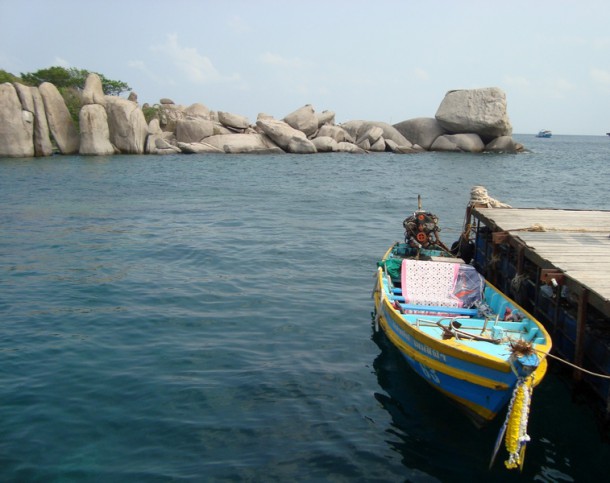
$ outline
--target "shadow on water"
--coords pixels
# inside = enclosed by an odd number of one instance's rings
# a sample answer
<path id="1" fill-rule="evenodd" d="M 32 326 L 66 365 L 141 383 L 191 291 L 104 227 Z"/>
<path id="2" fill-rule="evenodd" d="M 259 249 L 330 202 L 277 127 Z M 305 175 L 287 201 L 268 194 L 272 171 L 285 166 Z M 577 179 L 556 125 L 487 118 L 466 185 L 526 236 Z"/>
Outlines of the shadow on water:
<path id="1" fill-rule="evenodd" d="M 603 477 L 610 452 L 610 446 L 600 443 L 586 408 L 575 408 L 566 395 L 567 388 L 551 372 L 534 393 L 528 430 L 531 440 L 528 446 L 523 471 L 507 470 L 504 465 L 507 455 L 503 442 L 492 468 L 488 468 L 496 439 L 505 418 L 505 412 L 483 429 L 477 429 L 458 407 L 417 375 L 410 367 L 399 351 L 390 342 L 382 331 L 376 332 L 373 326 L 371 339 L 381 351 L 372 364 L 381 390 L 374 396 L 391 417 L 391 423 L 386 429 L 386 442 L 391 451 L 398 453 L 405 468 L 406 481 L 439 481 L 466 482 L 475 479 L 490 482 L 531 481 L 578 481 L 586 474 Z"/>

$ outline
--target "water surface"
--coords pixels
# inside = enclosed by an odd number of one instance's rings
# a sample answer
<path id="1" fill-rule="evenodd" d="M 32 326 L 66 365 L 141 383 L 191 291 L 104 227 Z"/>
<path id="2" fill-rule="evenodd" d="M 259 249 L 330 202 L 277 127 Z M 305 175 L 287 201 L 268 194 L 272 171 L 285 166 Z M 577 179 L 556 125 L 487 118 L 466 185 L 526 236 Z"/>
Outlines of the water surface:
<path id="1" fill-rule="evenodd" d="M 520 477 L 503 469 L 503 452 L 491 472 L 486 469 L 501 421 L 478 431 L 445 399 L 412 374 L 400 356 L 371 326 L 373 276 L 376 262 L 392 242 L 402 238 L 402 222 L 416 207 L 417 194 L 422 194 L 425 208 L 440 215 L 443 241 L 450 243 L 458 237 L 472 185 L 485 185 L 492 196 L 515 206 L 608 209 L 610 137 L 559 136 L 547 139 L 517 136 L 533 152 L 519 155 L 426 154 L 414 155 L 371 154 L 366 156 L 339 154 L 304 156 L 203 155 L 86 157 L 68 156 L 39 159 L 0 159 L 0 410 L 0 479 L 4 481 L 473 481 L 516 481 Z M 534 394 L 529 433 L 532 437 L 522 479 L 541 481 L 577 481 L 606 478 L 610 448 L 601 438 L 591 409 L 572 401 L 570 389 L 553 370 Z"/>

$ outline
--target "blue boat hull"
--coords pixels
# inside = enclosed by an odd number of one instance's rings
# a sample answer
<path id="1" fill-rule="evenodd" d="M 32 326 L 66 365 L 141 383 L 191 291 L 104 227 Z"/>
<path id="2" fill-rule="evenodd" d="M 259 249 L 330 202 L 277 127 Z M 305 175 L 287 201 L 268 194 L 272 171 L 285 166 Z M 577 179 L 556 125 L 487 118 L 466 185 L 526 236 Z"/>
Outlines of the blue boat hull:
<path id="1" fill-rule="evenodd" d="M 394 346 L 398 348 L 412 369 L 435 388 L 460 404 L 477 425 L 482 425 L 486 421 L 493 419 L 497 414 L 507 403 L 511 396 L 516 378 L 505 372 L 485 370 L 465 361 L 460 360 L 433 349 L 416 339 L 404 330 L 398 327 L 397 323 L 386 310 L 379 320 L 381 327 Z M 485 385 L 469 382 L 477 376 L 489 383 Z"/>

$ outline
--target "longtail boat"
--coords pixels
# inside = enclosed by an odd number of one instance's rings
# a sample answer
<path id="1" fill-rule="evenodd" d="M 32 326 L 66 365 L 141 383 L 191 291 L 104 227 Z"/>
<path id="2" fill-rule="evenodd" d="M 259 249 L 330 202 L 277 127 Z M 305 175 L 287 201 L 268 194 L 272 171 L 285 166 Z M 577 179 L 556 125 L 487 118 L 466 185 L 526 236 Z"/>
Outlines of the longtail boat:
<path id="1" fill-rule="evenodd" d="M 508 406 L 507 416 L 493 453 L 492 465 L 500 442 L 504 439 L 509 455 L 506 466 L 510 468 L 521 467 L 528 438 L 526 431 L 532 390 L 543 378 L 547 369 L 547 355 L 551 349 L 551 338 L 541 323 L 515 302 L 483 278 L 472 265 L 457 257 L 440 241 L 438 219 L 433 213 L 422 210 L 419 198 L 418 210 L 404 220 L 405 242 L 395 242 L 378 263 L 373 296 L 375 303 L 375 329 L 380 328 L 391 342 L 402 354 L 412 369 L 436 389 L 457 403 L 479 427 L 492 420 Z"/>

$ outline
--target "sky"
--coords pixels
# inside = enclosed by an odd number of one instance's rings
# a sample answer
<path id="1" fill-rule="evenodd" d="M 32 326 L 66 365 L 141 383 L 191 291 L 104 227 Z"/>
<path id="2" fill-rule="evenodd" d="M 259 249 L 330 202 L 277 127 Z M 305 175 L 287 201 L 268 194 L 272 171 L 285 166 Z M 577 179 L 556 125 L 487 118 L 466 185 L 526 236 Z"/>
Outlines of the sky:
<path id="1" fill-rule="evenodd" d="M 386 0 L 249 0 L 104 0 L 0 0 L 0 68 L 17 75 L 53 66 L 73 67 L 101 73 L 108 79 L 125 81 L 138 96 L 139 103 L 155 104 L 163 97 L 185 106 L 200 102 L 212 110 L 244 115 L 253 123 L 260 112 L 279 119 L 309 103 L 317 112 L 334 111 L 337 123 L 358 119 L 394 123 L 418 117 L 433 117 L 448 90 L 499 87 L 507 96 L 507 111 L 515 133 L 530 134 L 546 128 L 557 134 L 602 135 L 610 131 L 610 9 L 605 1 Z"/>

